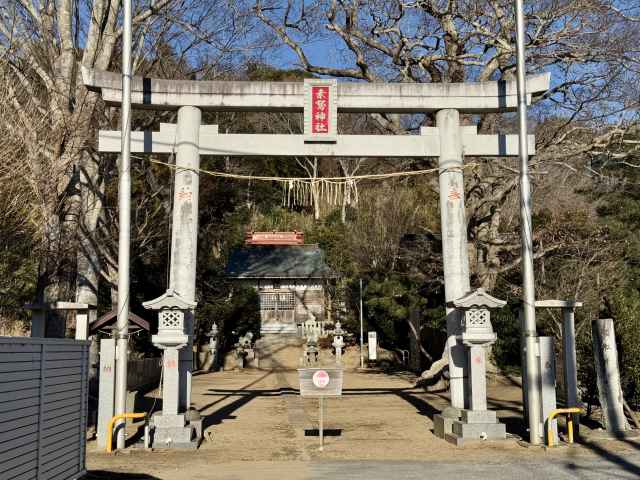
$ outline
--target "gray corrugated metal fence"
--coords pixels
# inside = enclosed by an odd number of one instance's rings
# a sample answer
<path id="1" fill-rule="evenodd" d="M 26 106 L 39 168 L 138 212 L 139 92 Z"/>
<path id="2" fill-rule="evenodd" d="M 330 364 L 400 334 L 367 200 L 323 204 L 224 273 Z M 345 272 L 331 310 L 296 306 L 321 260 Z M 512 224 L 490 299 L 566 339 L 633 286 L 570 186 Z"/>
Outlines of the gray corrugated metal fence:
<path id="1" fill-rule="evenodd" d="M 5 480 L 35 479 L 40 480 L 66 480 L 80 478 L 85 472 L 85 451 L 87 415 L 89 342 L 76 340 L 9 337 L 0 337 L 0 479 Z"/>

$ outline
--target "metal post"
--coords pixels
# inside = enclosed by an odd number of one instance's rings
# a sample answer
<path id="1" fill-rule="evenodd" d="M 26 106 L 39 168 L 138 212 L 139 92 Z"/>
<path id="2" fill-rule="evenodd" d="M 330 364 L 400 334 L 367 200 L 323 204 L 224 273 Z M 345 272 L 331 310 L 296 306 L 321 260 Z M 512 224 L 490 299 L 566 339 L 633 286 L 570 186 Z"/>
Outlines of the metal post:
<path id="1" fill-rule="evenodd" d="M 578 391 L 577 374 L 577 361 L 575 337 L 575 327 L 574 308 L 562 308 L 563 318 L 562 330 L 563 348 L 563 363 L 564 381 L 566 404 L 567 407 L 580 407 L 580 400 Z M 578 413 L 571 414 L 575 425 L 576 434 L 579 435 L 580 418 Z"/>
<path id="2" fill-rule="evenodd" d="M 541 422 L 540 385 L 540 378 L 536 352 L 536 337 L 535 298 L 534 283 L 530 185 L 528 173 L 527 99 L 525 77 L 525 53 L 524 48 L 525 28 L 523 6 L 523 0 L 516 0 L 515 5 L 516 11 L 517 75 L 518 108 L 519 130 L 520 184 L 520 215 L 522 252 L 521 256 L 522 268 L 523 294 L 522 302 L 523 314 L 523 333 L 525 337 L 526 351 L 526 369 L 528 378 L 527 389 L 530 444 L 540 444 L 543 434 Z"/>
<path id="3" fill-rule="evenodd" d="M 119 233 L 118 256 L 118 284 L 117 337 L 115 413 L 120 415 L 126 412 L 127 382 L 129 294 L 130 236 L 131 187 L 130 166 L 131 120 L 131 69 L 132 17 L 131 0 L 123 0 L 123 15 L 122 82 L 122 101 L 121 118 L 122 126 L 121 155 L 119 173 Z M 116 426 L 118 430 L 116 446 L 122 450 L 125 446 L 125 422 L 119 422 Z"/>
<path id="4" fill-rule="evenodd" d="M 364 361 L 363 340 L 363 288 L 362 279 L 360 279 L 360 367 L 364 369 Z"/>
<path id="5" fill-rule="evenodd" d="M 323 452 L 323 436 L 324 438 L 323 429 L 323 397 L 320 397 L 319 400 L 319 430 L 320 446 L 319 450 Z"/>

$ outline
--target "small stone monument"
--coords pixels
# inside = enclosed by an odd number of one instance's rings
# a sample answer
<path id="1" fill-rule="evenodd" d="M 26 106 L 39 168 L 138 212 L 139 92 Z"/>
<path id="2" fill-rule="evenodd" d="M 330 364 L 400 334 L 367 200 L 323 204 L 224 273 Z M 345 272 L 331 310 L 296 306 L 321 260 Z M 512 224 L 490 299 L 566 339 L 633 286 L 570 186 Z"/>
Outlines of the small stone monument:
<path id="1" fill-rule="evenodd" d="M 317 338 L 314 334 L 307 339 L 304 349 L 302 361 L 303 366 L 313 366 L 317 364 L 319 359 L 319 352 Z"/>
<path id="2" fill-rule="evenodd" d="M 185 312 L 191 311 L 196 308 L 197 303 L 187 301 L 172 289 L 168 289 L 163 295 L 153 300 L 143 303 L 144 308 L 158 311 L 158 334 L 152 336 L 152 343 L 158 348 L 163 350 L 163 361 L 162 412 L 153 416 L 153 448 L 174 447 L 188 447 L 195 448 L 199 439 L 195 438 L 195 433 L 198 429 L 197 425 L 188 424 L 184 412 L 179 412 L 179 401 L 180 389 L 179 368 L 180 364 L 179 350 L 188 344 L 188 338 L 184 325 Z"/>
<path id="3" fill-rule="evenodd" d="M 344 346 L 344 342 L 343 337 L 344 331 L 342 330 L 340 322 L 336 322 L 335 327 L 333 333 L 334 337 L 333 340 L 332 345 L 335 349 L 336 364 L 342 364 L 342 349 Z"/>
<path id="4" fill-rule="evenodd" d="M 248 332 L 243 336 L 239 337 L 238 343 L 234 344 L 237 363 L 237 367 L 242 370 L 245 366 L 245 363 L 254 359 L 255 355 L 252 342 L 253 336 L 253 332 Z"/>
<path id="5" fill-rule="evenodd" d="M 452 302 L 449 306 L 462 310 L 464 314 L 463 319 L 462 332 L 458 338 L 467 348 L 469 372 L 469 394 L 465 401 L 465 409 L 448 408 L 440 415 L 434 416 L 434 433 L 460 447 L 464 440 L 494 440 L 506 438 L 506 426 L 498 422 L 495 411 L 487 410 L 486 387 L 486 372 L 485 349 L 496 341 L 497 337 L 492 328 L 489 309 L 503 307 L 507 302 L 493 297 L 480 288 Z"/>

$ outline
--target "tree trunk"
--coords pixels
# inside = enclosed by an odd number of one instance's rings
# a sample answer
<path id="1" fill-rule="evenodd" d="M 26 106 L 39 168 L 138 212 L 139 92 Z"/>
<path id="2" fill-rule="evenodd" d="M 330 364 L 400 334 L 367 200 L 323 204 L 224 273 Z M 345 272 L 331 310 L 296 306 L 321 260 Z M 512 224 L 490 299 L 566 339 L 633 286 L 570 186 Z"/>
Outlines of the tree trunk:
<path id="1" fill-rule="evenodd" d="M 78 302 L 97 306 L 100 269 L 100 262 L 96 234 L 98 223 L 102 209 L 103 195 L 103 185 L 100 179 L 99 158 L 86 152 L 82 156 L 80 175 L 80 182 L 82 206 L 81 210 L 82 216 L 80 223 L 77 268 L 77 283 L 76 298 Z M 95 319 L 89 318 L 90 323 Z"/>
<path id="2" fill-rule="evenodd" d="M 311 188 L 311 192 L 313 199 L 314 214 L 314 218 L 316 221 L 320 219 L 320 198 L 319 183 L 312 183 Z"/>

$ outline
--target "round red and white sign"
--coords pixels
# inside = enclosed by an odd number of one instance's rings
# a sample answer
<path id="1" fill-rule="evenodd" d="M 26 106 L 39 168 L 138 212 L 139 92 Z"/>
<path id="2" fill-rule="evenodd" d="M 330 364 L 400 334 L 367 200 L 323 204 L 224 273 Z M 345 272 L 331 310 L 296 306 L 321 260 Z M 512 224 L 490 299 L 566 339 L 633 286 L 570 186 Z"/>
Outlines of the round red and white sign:
<path id="1" fill-rule="evenodd" d="M 324 370 L 318 370 L 313 374 L 312 381 L 314 385 L 318 388 L 324 388 L 329 384 L 330 378 L 328 373 Z"/>

